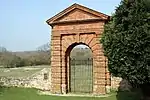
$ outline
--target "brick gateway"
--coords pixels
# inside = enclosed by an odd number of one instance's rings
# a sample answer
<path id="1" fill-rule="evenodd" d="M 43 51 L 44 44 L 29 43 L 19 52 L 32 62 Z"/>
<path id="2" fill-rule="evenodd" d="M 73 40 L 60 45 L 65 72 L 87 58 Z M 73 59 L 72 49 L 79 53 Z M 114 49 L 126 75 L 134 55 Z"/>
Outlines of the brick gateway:
<path id="1" fill-rule="evenodd" d="M 109 73 L 107 69 L 107 60 L 103 53 L 102 45 L 101 45 L 99 40 L 104 29 L 104 27 L 105 23 L 109 20 L 109 16 L 105 14 L 96 11 L 83 6 L 78 4 L 73 4 L 73 5 L 67 8 L 53 17 L 47 20 L 48 26 L 49 24 L 52 28 L 51 47 L 51 92 L 54 93 L 69 93 L 70 91 L 70 87 L 69 83 L 71 79 L 69 78 L 70 74 L 70 70 L 69 57 L 71 50 L 77 45 L 84 44 L 88 46 L 92 51 L 93 60 L 93 72 L 92 70 L 93 76 L 93 83 L 92 90 L 93 94 L 105 94 L 106 92 L 106 86 L 110 86 L 111 82 L 110 81 L 110 77 Z"/>

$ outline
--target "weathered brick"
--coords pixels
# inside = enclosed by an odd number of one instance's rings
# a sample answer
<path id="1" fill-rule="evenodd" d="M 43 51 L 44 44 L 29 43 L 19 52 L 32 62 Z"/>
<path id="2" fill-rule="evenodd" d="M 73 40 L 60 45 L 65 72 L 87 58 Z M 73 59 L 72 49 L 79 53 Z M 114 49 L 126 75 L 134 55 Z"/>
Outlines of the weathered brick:
<path id="1" fill-rule="evenodd" d="M 60 56 L 61 55 L 61 51 L 53 51 L 55 50 L 51 51 L 51 56 Z"/>
<path id="2" fill-rule="evenodd" d="M 52 40 L 60 40 L 62 38 L 59 36 L 52 36 Z"/>
<path id="3" fill-rule="evenodd" d="M 89 45 L 89 43 L 93 40 L 94 36 L 95 35 L 92 34 L 88 35 L 86 40 L 85 41 L 86 44 Z"/>
<path id="4" fill-rule="evenodd" d="M 54 68 L 56 66 L 57 67 L 61 66 L 61 62 L 57 61 L 52 61 L 51 63 Z"/>
<path id="5" fill-rule="evenodd" d="M 66 62 L 64 61 L 62 61 L 62 66 L 65 66 L 66 64 Z"/>
<path id="6" fill-rule="evenodd" d="M 94 61 L 105 62 L 106 61 L 104 57 L 103 59 L 102 56 L 96 56 L 98 57 L 95 56 L 93 57 Z"/>
<path id="7" fill-rule="evenodd" d="M 106 79 L 106 84 L 107 86 L 111 86 L 111 80 L 110 79 Z"/>
<path id="8" fill-rule="evenodd" d="M 62 77 L 62 84 L 65 84 L 66 82 L 66 77 Z"/>
<path id="9" fill-rule="evenodd" d="M 80 37 L 80 42 L 85 43 L 86 37 L 87 39 L 87 34 L 81 34 Z"/>
<path id="10" fill-rule="evenodd" d="M 102 52 L 102 44 L 96 43 L 98 44 L 93 45 L 92 47 L 92 51 L 95 52 L 95 51 L 98 52 Z"/>
<path id="11" fill-rule="evenodd" d="M 51 82 L 54 84 L 61 84 L 61 79 L 59 78 L 52 78 Z"/>
<path id="12" fill-rule="evenodd" d="M 106 67 L 106 72 L 109 72 L 109 70 L 107 66 Z"/>
<path id="13" fill-rule="evenodd" d="M 64 72 L 63 71 L 62 76 L 65 76 L 67 74 Z"/>
<path id="14" fill-rule="evenodd" d="M 104 67 L 94 67 L 93 72 L 95 73 L 100 72 L 98 73 L 104 72 L 105 73 L 106 68 Z"/>
<path id="15" fill-rule="evenodd" d="M 89 44 L 89 48 L 90 46 L 91 48 L 97 44 L 99 44 L 99 40 L 95 37 L 95 34 L 92 40 Z"/>
<path id="16" fill-rule="evenodd" d="M 59 56 L 52 56 L 51 58 L 51 62 L 54 62 L 52 61 L 57 62 L 55 61 L 60 62 L 61 61 L 61 57 Z M 52 63 L 51 66 L 53 66 Z"/>
<path id="17" fill-rule="evenodd" d="M 54 73 L 51 73 L 51 77 L 52 79 L 55 78 L 61 78 L 61 73 L 56 73 L 58 72 Z"/>
<path id="18" fill-rule="evenodd" d="M 51 87 L 51 92 L 54 93 L 61 93 L 61 84 L 52 84 Z"/>
<path id="19" fill-rule="evenodd" d="M 94 93 L 97 94 L 106 94 L 106 89 L 105 85 L 95 85 Z"/>
<path id="20" fill-rule="evenodd" d="M 106 72 L 106 78 L 109 79 L 111 78 L 110 73 L 111 72 Z"/>
<path id="21" fill-rule="evenodd" d="M 94 73 L 94 79 L 101 78 L 105 79 L 106 76 L 105 73 L 100 72 L 102 73 L 100 73 L 96 72 L 98 73 Z"/>
<path id="22" fill-rule="evenodd" d="M 62 73 L 66 73 L 67 68 L 66 67 L 62 67 L 62 69 L 61 67 Z"/>
<path id="23" fill-rule="evenodd" d="M 93 56 L 93 57 L 95 60 L 98 59 L 101 61 L 106 61 L 105 56 L 100 56 L 96 55 L 98 56 Z"/>
<path id="24" fill-rule="evenodd" d="M 52 48 L 53 51 L 60 51 L 61 50 L 61 46 L 59 45 L 53 45 Z"/>
<path id="25" fill-rule="evenodd" d="M 61 43 L 60 44 L 61 40 L 52 40 L 51 42 L 52 44 L 50 45 L 60 45 Z"/>
<path id="26" fill-rule="evenodd" d="M 61 55 L 65 57 L 66 54 L 65 51 L 61 51 Z"/>
<path id="27" fill-rule="evenodd" d="M 61 67 L 51 67 L 51 73 L 61 73 Z"/>
<path id="28" fill-rule="evenodd" d="M 94 80 L 94 84 L 99 85 L 105 85 L 106 84 L 106 80 L 101 78 L 97 78 Z"/>
<path id="29" fill-rule="evenodd" d="M 93 66 L 102 68 L 106 67 L 106 63 L 103 61 L 94 61 L 93 64 Z"/>

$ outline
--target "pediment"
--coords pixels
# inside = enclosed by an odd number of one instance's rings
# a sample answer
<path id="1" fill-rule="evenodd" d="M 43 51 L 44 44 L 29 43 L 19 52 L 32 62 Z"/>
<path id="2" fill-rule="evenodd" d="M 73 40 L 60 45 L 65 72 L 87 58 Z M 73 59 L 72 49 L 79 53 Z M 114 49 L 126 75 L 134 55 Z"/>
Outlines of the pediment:
<path id="1" fill-rule="evenodd" d="M 75 9 L 65 15 L 61 17 L 54 21 L 67 21 L 80 20 L 93 19 L 97 19 L 100 17 L 92 14 L 79 9 Z"/>
<path id="2" fill-rule="evenodd" d="M 98 12 L 94 10 L 88 8 L 80 5 L 78 4 L 73 4 L 73 5 L 67 8 L 61 12 L 51 18 L 46 21 L 49 25 L 51 25 L 55 23 L 55 24 L 57 23 L 64 22 L 68 22 L 73 21 L 71 22 L 75 21 L 74 22 L 78 21 L 87 20 L 97 19 L 102 20 L 108 20 L 109 18 L 109 16 L 100 12 Z"/>

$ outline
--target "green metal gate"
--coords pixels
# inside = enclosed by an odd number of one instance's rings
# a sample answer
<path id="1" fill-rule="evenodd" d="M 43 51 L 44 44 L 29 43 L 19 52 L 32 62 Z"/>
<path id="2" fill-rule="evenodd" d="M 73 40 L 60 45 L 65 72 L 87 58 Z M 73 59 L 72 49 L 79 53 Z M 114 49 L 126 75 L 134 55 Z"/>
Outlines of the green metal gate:
<path id="1" fill-rule="evenodd" d="M 70 92 L 75 93 L 92 93 L 93 91 L 93 59 L 91 58 L 87 58 L 83 60 L 78 60 L 74 58 L 71 58 L 70 61 Z"/>

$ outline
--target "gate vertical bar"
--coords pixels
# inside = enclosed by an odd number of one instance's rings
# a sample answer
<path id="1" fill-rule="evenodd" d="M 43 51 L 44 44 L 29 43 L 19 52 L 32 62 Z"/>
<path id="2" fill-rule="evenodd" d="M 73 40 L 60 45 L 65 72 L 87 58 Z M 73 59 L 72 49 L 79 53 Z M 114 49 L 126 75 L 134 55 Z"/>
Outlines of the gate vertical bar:
<path id="1" fill-rule="evenodd" d="M 71 64 L 70 69 L 71 67 L 70 75 L 71 73 L 70 77 L 71 85 L 70 83 L 71 87 L 70 85 L 71 89 L 70 89 L 71 91 L 69 92 L 78 93 L 92 93 L 93 91 L 93 62 L 92 58 L 81 59 L 71 58 L 70 63 L 71 63 L 70 66 Z"/>

